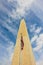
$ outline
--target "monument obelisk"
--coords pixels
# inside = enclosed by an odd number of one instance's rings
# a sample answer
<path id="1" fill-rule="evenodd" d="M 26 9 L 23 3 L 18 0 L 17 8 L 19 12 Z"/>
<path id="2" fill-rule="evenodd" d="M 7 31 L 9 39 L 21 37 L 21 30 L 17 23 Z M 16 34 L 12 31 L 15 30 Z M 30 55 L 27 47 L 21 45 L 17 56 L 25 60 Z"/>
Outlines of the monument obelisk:
<path id="1" fill-rule="evenodd" d="M 30 41 L 29 37 L 26 26 L 24 19 L 22 19 L 20 23 L 20 26 L 18 32 L 16 43 L 13 56 L 12 63 L 12 65 L 36 65 L 33 53 Z"/>

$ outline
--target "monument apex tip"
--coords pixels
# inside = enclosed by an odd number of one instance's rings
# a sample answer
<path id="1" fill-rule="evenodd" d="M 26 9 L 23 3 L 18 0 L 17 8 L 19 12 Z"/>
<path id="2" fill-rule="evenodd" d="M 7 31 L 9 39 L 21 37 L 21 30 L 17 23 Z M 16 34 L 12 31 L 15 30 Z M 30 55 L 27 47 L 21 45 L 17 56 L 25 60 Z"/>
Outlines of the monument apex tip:
<path id="1" fill-rule="evenodd" d="M 25 23 L 25 19 L 22 19 L 20 23 L 23 23 L 21 24 Z"/>

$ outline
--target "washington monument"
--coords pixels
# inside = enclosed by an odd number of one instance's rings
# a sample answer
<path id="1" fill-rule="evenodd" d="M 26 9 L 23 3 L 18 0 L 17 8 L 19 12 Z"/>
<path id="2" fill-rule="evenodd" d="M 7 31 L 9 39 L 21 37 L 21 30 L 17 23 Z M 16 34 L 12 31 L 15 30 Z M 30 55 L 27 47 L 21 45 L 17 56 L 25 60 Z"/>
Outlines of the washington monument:
<path id="1" fill-rule="evenodd" d="M 31 45 L 29 37 L 26 26 L 25 21 L 23 18 L 20 23 L 19 30 L 18 31 L 16 43 L 13 56 L 12 61 L 12 65 L 36 65 L 34 56 Z"/>

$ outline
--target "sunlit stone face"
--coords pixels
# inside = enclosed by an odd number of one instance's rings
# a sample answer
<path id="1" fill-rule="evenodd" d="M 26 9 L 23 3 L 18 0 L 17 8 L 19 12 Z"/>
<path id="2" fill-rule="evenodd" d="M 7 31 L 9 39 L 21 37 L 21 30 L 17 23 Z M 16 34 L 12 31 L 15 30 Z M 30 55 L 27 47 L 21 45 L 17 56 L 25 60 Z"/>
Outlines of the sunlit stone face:
<path id="1" fill-rule="evenodd" d="M 15 49 L 13 58 L 12 63 L 12 65 L 37 65 L 35 63 L 34 56 L 32 50 L 30 41 L 27 30 L 26 25 L 24 20 L 22 20 L 20 24 L 20 28 L 19 28 L 17 37 Z M 23 50 L 21 50 L 21 32 L 22 34 L 24 45 Z"/>

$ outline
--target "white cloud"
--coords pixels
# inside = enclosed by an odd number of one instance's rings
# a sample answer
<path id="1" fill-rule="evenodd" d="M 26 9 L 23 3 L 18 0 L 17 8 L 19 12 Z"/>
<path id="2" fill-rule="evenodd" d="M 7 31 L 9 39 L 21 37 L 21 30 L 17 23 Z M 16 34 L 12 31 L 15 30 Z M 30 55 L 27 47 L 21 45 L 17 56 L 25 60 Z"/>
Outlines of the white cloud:
<path id="1" fill-rule="evenodd" d="M 36 25 L 38 24 L 34 24 L 30 26 L 30 32 L 34 32 L 36 29 Z"/>
<path id="2" fill-rule="evenodd" d="M 36 34 L 33 38 L 32 36 L 31 43 L 35 41 L 36 41 L 36 40 L 38 37 Z"/>
<path id="3" fill-rule="evenodd" d="M 9 26 L 6 22 L 4 24 L 4 21 L 2 25 L 4 25 L 2 26 L 8 29 L 14 36 L 17 34 L 17 28 L 15 29 L 16 28 L 11 26 L 13 25 Z M 11 25 L 11 22 L 10 23 Z"/>
<path id="4" fill-rule="evenodd" d="M 8 0 L 8 2 L 13 2 L 15 0 Z"/>
<path id="5" fill-rule="evenodd" d="M 10 41 L 9 39 L 2 34 L 2 32 L 0 32 L 0 36 L 4 39 L 5 39 L 8 44 Z"/>
<path id="6" fill-rule="evenodd" d="M 5 1 L 1 0 L 0 1 L 0 11 L 2 11 L 6 14 L 7 13 L 9 17 L 11 13 L 8 9 L 4 4 L 5 3 L 7 4 L 5 5 L 11 6 L 4 0 Z M 3 15 L 3 17 L 4 17 L 4 16 Z M 5 16 L 5 18 L 6 18 L 6 17 Z"/>
<path id="7" fill-rule="evenodd" d="M 41 32 L 42 28 L 43 27 L 38 27 L 40 26 L 36 27 L 37 24 L 34 24 L 30 26 L 30 32 L 32 32 L 36 34 L 39 34 Z"/>
<path id="8" fill-rule="evenodd" d="M 34 35 L 34 36 L 31 40 L 33 44 L 35 40 L 36 47 L 33 48 L 33 51 L 38 53 L 38 55 L 39 59 L 37 60 L 36 61 L 36 65 L 43 65 L 43 33 L 42 33 L 38 35 Z"/>
<path id="9" fill-rule="evenodd" d="M 36 24 L 33 25 L 31 25 L 31 29 L 29 30 L 34 33 L 34 36 L 32 37 L 32 39 L 31 39 L 31 43 L 34 43 L 34 40 L 37 46 L 35 48 L 33 48 L 34 51 L 37 51 L 40 50 L 42 47 L 43 46 L 43 33 L 40 33 L 42 29 L 42 27 L 38 27 L 36 28 Z M 37 33 L 38 33 L 38 34 Z M 39 34 L 40 33 L 40 34 Z"/>
<path id="10" fill-rule="evenodd" d="M 35 1 L 31 9 L 35 14 L 41 21 L 40 22 L 40 23 L 42 23 L 41 20 L 42 22 L 43 20 L 43 0 L 39 1 L 41 0 L 35 0 Z"/>
<path id="11" fill-rule="evenodd" d="M 19 17 L 20 19 L 20 16 L 24 16 L 24 14 L 28 12 L 25 11 L 29 9 L 31 5 L 34 0 L 16 0 L 18 4 L 17 9 L 16 7 L 16 11 L 14 10 L 13 9 L 11 15 L 14 19 L 15 18 Z"/>
<path id="12" fill-rule="evenodd" d="M 40 32 L 42 29 L 43 28 L 39 27 L 35 30 L 35 33 L 40 33 Z"/>
<path id="13" fill-rule="evenodd" d="M 10 59 L 12 60 L 12 57 L 14 49 L 14 43 L 12 42 L 10 42 L 10 45 L 7 49 L 7 50 L 9 54 Z"/>
<path id="14" fill-rule="evenodd" d="M 36 51 L 40 50 L 43 46 L 43 33 L 41 34 L 38 36 L 39 35 L 34 36 L 31 40 L 31 44 L 32 43 L 35 41 L 37 46 L 34 48 L 32 49 L 35 51 Z"/>
<path id="15" fill-rule="evenodd" d="M 3 46 L 3 45 L 0 43 L 0 49 L 3 49 L 4 51 L 3 53 L 2 50 L 0 52 L 2 52 L 2 54 L 5 54 L 3 56 L 2 55 L 0 56 L 1 58 L 0 58 L 0 63 L 1 65 L 11 65 L 11 62 L 12 62 L 12 55 L 13 55 L 13 51 L 14 51 L 14 43 L 11 42 L 9 42 L 10 45 L 7 48 Z M 2 56 L 2 57 L 1 56 Z"/>
<path id="16" fill-rule="evenodd" d="M 43 65 L 43 56 L 39 57 L 41 58 L 36 62 L 36 65 Z"/>

